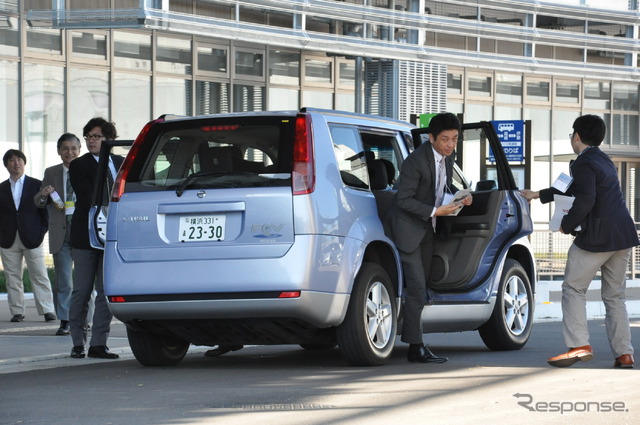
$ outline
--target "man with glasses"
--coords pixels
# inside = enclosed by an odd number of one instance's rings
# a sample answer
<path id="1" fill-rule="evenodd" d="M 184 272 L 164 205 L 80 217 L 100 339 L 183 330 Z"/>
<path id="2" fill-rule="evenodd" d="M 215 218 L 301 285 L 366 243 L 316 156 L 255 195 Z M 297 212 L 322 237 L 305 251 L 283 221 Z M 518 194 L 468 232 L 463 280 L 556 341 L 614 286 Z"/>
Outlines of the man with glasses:
<path id="1" fill-rule="evenodd" d="M 47 168 L 44 173 L 41 189 L 34 197 L 34 204 L 41 209 L 46 207 L 49 215 L 49 252 L 53 255 L 55 274 L 53 292 L 56 314 L 61 323 L 55 335 L 66 335 L 70 334 L 69 319 L 69 310 L 73 288 L 72 279 L 72 261 L 70 239 L 70 228 L 71 220 L 75 206 L 75 195 L 72 189 L 68 171 L 71 162 L 79 156 L 81 144 L 77 136 L 70 133 L 65 133 L 57 140 L 57 152 L 63 162 Z M 55 191 L 65 206 L 61 208 L 52 200 L 51 194 Z"/>
<path id="2" fill-rule="evenodd" d="M 117 136 L 115 125 L 102 118 L 93 118 L 82 128 L 88 152 L 71 163 L 69 169 L 72 188 L 76 195 L 76 201 L 71 224 L 71 242 L 74 267 L 73 290 L 70 311 L 70 331 L 73 343 L 71 358 L 85 358 L 85 345 L 87 338 L 87 331 L 85 325 L 91 294 L 95 287 L 96 294 L 91 340 L 87 356 L 106 359 L 118 359 L 118 355 L 109 351 L 106 345 L 110 330 L 112 315 L 108 307 L 103 285 L 103 251 L 92 248 L 90 244 L 88 220 L 94 186 L 108 183 L 96 181 L 98 162 L 101 145 L 104 140 L 114 140 Z M 124 157 L 112 155 L 109 161 L 108 180 L 110 184 L 115 180 L 116 174 L 123 161 Z"/>
<path id="3" fill-rule="evenodd" d="M 611 349 L 614 356 L 614 367 L 632 368 L 634 364 L 630 327 L 626 305 L 625 291 L 628 262 L 633 247 L 640 244 L 634 222 L 625 203 L 616 168 L 610 157 L 599 149 L 606 133 L 606 125 L 601 117 L 594 115 L 584 115 L 575 119 L 570 139 L 572 148 L 577 157 L 570 165 L 572 179 L 565 193 L 574 197 L 573 204 L 561 221 L 560 232 L 566 234 L 574 234 L 575 238 L 568 252 L 562 291 L 563 333 L 568 352 L 547 359 L 550 365 L 557 367 L 568 367 L 579 361 L 584 362 L 592 359 L 593 353 L 590 345 L 586 307 L 586 293 L 597 272 L 601 270 L 601 294 L 605 307 L 605 325 Z M 527 200 L 538 199 L 543 203 L 554 201 L 554 194 L 562 194 L 558 189 L 552 187 L 538 191 L 523 190 L 522 194 Z"/>

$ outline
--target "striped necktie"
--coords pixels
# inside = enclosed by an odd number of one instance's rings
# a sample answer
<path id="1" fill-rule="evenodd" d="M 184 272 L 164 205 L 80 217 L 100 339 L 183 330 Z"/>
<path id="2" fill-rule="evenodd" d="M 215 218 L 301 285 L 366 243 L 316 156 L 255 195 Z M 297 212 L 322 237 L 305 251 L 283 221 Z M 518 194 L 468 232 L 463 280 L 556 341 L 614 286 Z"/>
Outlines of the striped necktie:
<path id="1" fill-rule="evenodd" d="M 436 193 L 435 206 L 436 208 L 442 205 L 443 200 L 444 196 L 444 191 L 446 180 L 446 169 L 444 160 L 444 156 L 437 162 L 438 170 L 438 176 L 436 184 Z M 436 219 L 435 215 L 432 219 L 432 223 L 434 231 L 436 231 Z"/>

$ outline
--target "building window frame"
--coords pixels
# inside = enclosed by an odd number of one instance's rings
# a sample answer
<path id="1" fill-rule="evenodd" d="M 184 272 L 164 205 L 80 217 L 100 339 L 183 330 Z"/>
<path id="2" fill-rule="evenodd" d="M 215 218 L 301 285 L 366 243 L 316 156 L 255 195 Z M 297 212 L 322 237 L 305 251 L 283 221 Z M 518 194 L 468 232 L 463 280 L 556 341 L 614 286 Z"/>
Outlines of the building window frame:
<path id="1" fill-rule="evenodd" d="M 93 30 L 74 30 L 66 30 L 66 36 L 67 52 L 69 52 L 68 58 L 71 63 L 92 64 L 104 66 L 109 66 L 111 55 L 111 36 L 107 31 Z M 73 48 L 74 34 L 78 34 L 76 33 L 104 36 L 105 42 L 105 55 L 103 59 L 98 59 L 97 57 L 79 56 L 75 54 Z"/>
<path id="2" fill-rule="evenodd" d="M 466 94 L 465 99 L 472 99 L 478 101 L 489 102 L 493 102 L 495 91 L 495 77 L 493 72 L 465 72 L 465 86 L 464 90 Z M 471 89 L 471 85 L 474 80 L 482 81 L 481 80 L 489 80 L 488 87 L 488 92 Z"/>
<path id="3" fill-rule="evenodd" d="M 552 104 L 561 106 L 564 108 L 576 108 L 580 109 L 582 106 L 583 90 L 582 79 L 573 79 L 553 78 Z M 577 85 L 577 94 L 575 102 L 571 101 L 567 101 L 568 97 L 563 97 L 559 95 L 559 89 L 561 85 Z"/>
<path id="4" fill-rule="evenodd" d="M 232 46 L 231 50 L 231 54 L 229 57 L 229 66 L 231 69 L 231 78 L 238 81 L 249 82 L 255 85 L 256 82 L 264 84 L 266 81 L 266 68 L 267 54 L 266 49 L 252 47 L 238 46 Z M 261 55 L 262 58 L 260 66 L 254 68 L 259 70 L 260 75 L 248 74 L 238 72 L 237 53 L 243 53 L 255 55 Z"/>
<path id="5" fill-rule="evenodd" d="M 303 53 L 301 60 L 301 77 L 302 79 L 301 84 L 302 88 L 306 87 L 334 89 L 336 78 L 336 67 L 334 59 L 316 55 L 306 54 Z M 314 81 L 308 78 L 307 74 L 308 62 L 310 61 L 315 61 L 329 64 L 330 68 L 329 77 L 331 82 Z"/>
<path id="6" fill-rule="evenodd" d="M 200 39 L 196 39 L 193 48 L 195 60 L 194 61 L 194 73 L 192 73 L 198 77 L 217 78 L 222 78 L 226 79 L 230 78 L 232 65 L 231 62 L 232 57 L 231 54 L 231 48 L 229 44 L 217 43 Z M 200 69 L 200 58 L 199 49 L 204 48 L 215 50 L 226 51 L 226 71 L 222 72 L 206 70 Z"/>
<path id="7" fill-rule="evenodd" d="M 553 94 L 553 82 L 551 77 L 546 77 L 526 75 L 525 74 L 523 86 L 524 106 L 551 106 L 552 102 Z M 529 96 L 529 83 L 546 83 L 548 86 L 548 95 L 547 100 L 535 99 Z"/>

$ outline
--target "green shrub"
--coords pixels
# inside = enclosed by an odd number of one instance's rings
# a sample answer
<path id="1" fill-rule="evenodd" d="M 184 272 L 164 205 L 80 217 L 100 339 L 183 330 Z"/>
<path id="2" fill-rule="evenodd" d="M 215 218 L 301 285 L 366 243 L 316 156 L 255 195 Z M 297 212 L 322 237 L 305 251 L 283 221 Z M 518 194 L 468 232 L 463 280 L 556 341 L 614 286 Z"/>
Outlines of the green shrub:
<path id="1" fill-rule="evenodd" d="M 25 267 L 23 274 L 24 292 L 32 292 L 31 283 L 29 277 L 28 271 Z M 0 293 L 7 293 L 6 286 L 6 280 L 4 270 L 0 270 Z M 54 282 L 55 277 L 55 273 L 53 268 L 47 268 L 48 273 L 50 282 Z"/>

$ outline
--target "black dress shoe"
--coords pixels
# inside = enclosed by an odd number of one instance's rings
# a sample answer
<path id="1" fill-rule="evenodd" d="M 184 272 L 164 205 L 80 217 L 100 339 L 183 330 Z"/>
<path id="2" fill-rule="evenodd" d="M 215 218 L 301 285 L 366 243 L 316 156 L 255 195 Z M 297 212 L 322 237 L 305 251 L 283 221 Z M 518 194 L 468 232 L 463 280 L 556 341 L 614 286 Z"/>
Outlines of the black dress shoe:
<path id="1" fill-rule="evenodd" d="M 237 351 L 243 348 L 243 345 L 218 345 L 216 348 L 206 351 L 204 355 L 207 357 L 216 357 L 224 354 L 231 351 Z"/>
<path id="2" fill-rule="evenodd" d="M 44 316 L 44 318 L 46 322 L 53 321 L 57 320 L 57 318 L 55 314 L 53 313 L 45 313 Z"/>
<path id="3" fill-rule="evenodd" d="M 72 349 L 70 356 L 72 358 L 84 358 L 85 356 L 84 346 L 74 346 Z"/>
<path id="4" fill-rule="evenodd" d="M 421 344 L 411 344 L 408 353 L 407 358 L 409 362 L 430 363 L 443 363 L 448 361 L 448 358 L 444 357 L 440 357 L 431 352 L 428 347 Z"/>
<path id="5" fill-rule="evenodd" d="M 15 316 L 14 314 L 10 320 L 12 322 L 22 322 L 24 319 L 24 315 L 20 314 L 16 314 Z"/>
<path id="6" fill-rule="evenodd" d="M 70 333 L 70 327 L 68 321 L 65 320 L 61 320 L 60 326 L 56 332 L 56 335 L 60 336 L 69 335 Z"/>
<path id="7" fill-rule="evenodd" d="M 103 345 L 98 346 L 90 346 L 88 352 L 88 357 L 106 359 L 119 359 L 119 354 L 111 353 L 107 347 Z"/>

